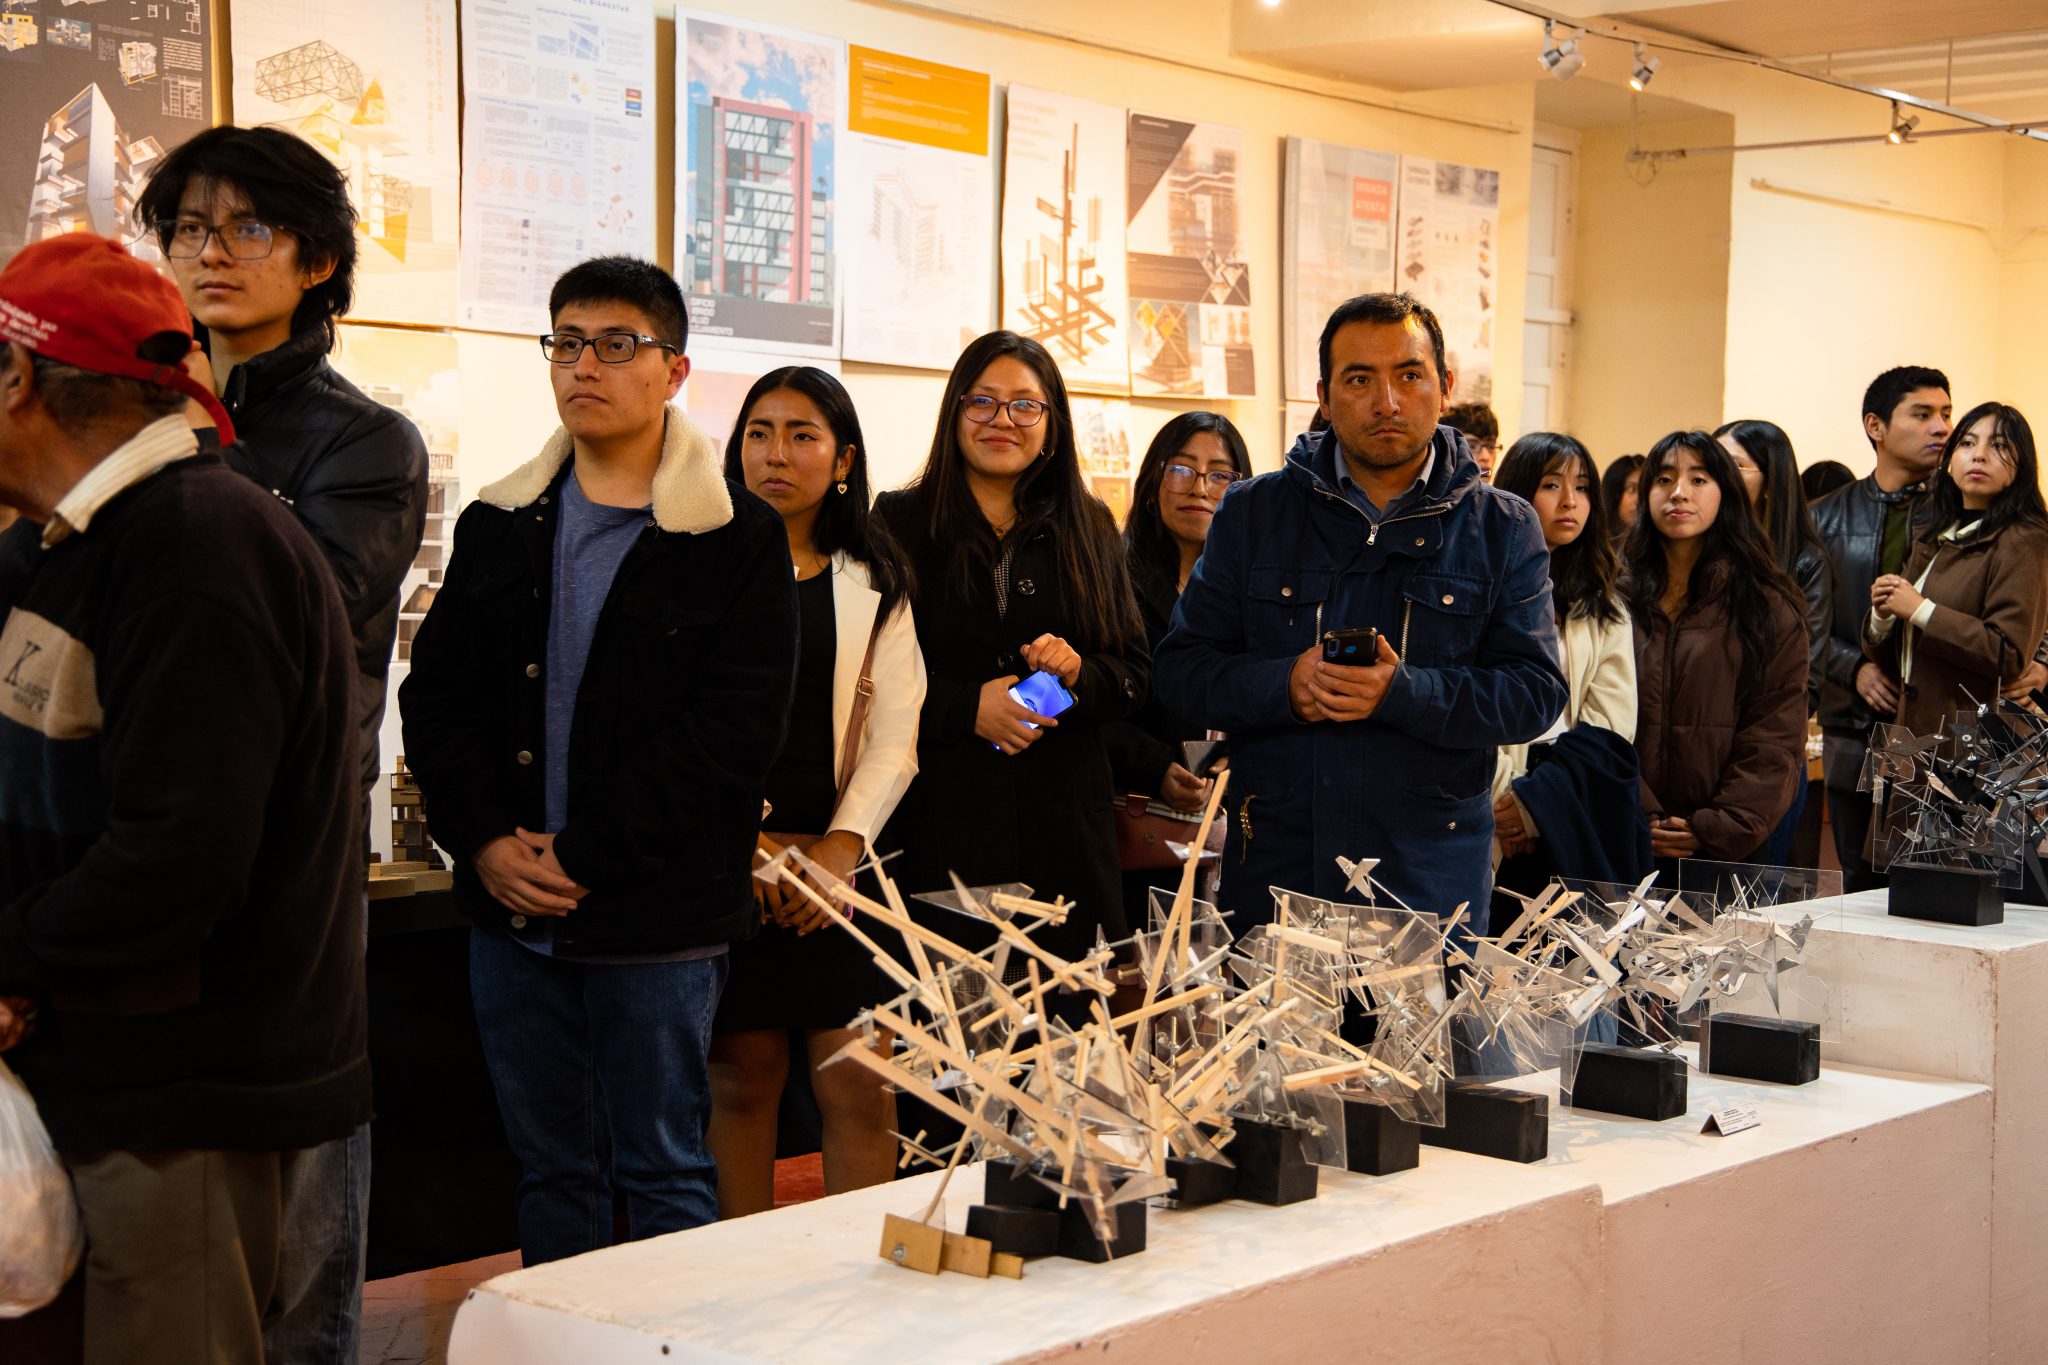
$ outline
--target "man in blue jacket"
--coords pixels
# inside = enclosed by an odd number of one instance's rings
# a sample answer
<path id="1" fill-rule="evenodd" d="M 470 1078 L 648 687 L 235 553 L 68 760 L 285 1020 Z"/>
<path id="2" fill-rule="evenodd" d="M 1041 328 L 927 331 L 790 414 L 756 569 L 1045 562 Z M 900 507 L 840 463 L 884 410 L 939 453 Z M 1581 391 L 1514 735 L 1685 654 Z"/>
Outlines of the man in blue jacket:
<path id="1" fill-rule="evenodd" d="M 1206 545 L 1155 658 L 1155 687 L 1171 709 L 1231 734 L 1228 840 L 1220 900 L 1240 933 L 1271 917 L 1270 886 L 1341 899 L 1348 891 L 1336 857 L 1383 859 L 1374 877 L 1414 910 L 1446 916 L 1463 903 L 1483 933 L 1490 891 L 1491 779 L 1497 746 L 1537 738 L 1566 706 L 1545 543 L 1531 507 L 1486 485 L 1460 434 L 1437 423 L 1453 386 L 1437 318 L 1410 295 L 1370 294 L 1348 300 L 1331 315 L 1320 338 L 1319 402 L 1329 429 L 1300 438 L 1283 468 L 1237 486 L 1219 506 Z M 1377 661 L 1363 667 L 1323 661 L 1325 631 L 1377 627 Z"/>

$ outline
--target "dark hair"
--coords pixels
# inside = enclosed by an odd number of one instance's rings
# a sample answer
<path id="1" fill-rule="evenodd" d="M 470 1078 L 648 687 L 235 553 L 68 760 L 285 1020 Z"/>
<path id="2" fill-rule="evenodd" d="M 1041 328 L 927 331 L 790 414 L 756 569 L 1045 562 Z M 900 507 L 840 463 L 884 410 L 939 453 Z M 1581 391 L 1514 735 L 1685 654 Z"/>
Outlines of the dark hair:
<path id="1" fill-rule="evenodd" d="M 1874 416 L 1889 425 L 1897 408 L 1907 395 L 1922 388 L 1935 388 L 1947 393 L 1952 392 L 1948 377 L 1938 369 L 1921 366 L 1903 366 L 1890 369 L 1877 376 L 1866 389 L 1862 403 L 1862 415 L 1866 418 Z"/>
<path id="2" fill-rule="evenodd" d="M 1731 437 L 1760 468 L 1765 478 L 1763 494 L 1755 512 L 1781 567 L 1792 573 L 1802 548 L 1824 555 L 1825 550 L 1809 510 L 1790 436 L 1774 423 L 1755 419 L 1740 419 L 1715 429 L 1715 438 Z"/>
<path id="3" fill-rule="evenodd" d="M 1760 686 L 1766 666 L 1777 649 L 1770 598 L 1774 594 L 1790 607 L 1804 632 L 1803 598 L 1795 583 L 1780 566 L 1755 516 L 1747 512 L 1748 492 L 1730 454 L 1707 431 L 1675 431 L 1659 440 L 1645 457 L 1639 516 L 1623 547 L 1624 571 L 1623 594 L 1635 619 L 1646 622 L 1662 612 L 1660 601 L 1668 580 L 1665 540 L 1649 512 L 1649 491 L 1663 469 L 1676 465 L 1681 452 L 1691 452 L 1720 489 L 1720 508 L 1712 524 L 1703 531 L 1701 551 L 1688 583 L 1688 597 L 1695 602 L 1718 601 L 1739 635 L 1743 652 L 1737 684 L 1746 692 Z"/>
<path id="4" fill-rule="evenodd" d="M 1600 486 L 1603 516 L 1611 528 L 1610 534 L 1618 540 L 1626 536 L 1630 528 L 1620 521 L 1620 503 L 1631 475 L 1639 475 L 1644 466 L 1645 456 L 1636 452 L 1616 457 L 1602 473 Z M 1639 484 L 1638 518 L 1640 516 L 1640 488 Z"/>
<path id="5" fill-rule="evenodd" d="M 999 554 L 999 541 L 973 497 L 959 440 L 960 402 L 991 364 L 1008 356 L 1030 367 L 1047 399 L 1044 449 L 1015 485 L 1017 520 L 1008 534 L 1014 538 L 1048 526 L 1054 533 L 1064 598 L 1076 627 L 1075 647 L 1086 653 L 1123 648 L 1144 638 L 1113 516 L 1083 483 L 1067 389 L 1052 357 L 1040 342 L 1000 329 L 977 338 L 963 350 L 946 382 L 926 463 L 908 488 L 931 543 L 947 555 L 946 577 L 956 582 L 991 572 Z"/>
<path id="6" fill-rule="evenodd" d="M 651 261 L 622 254 L 584 260 L 563 273 L 551 288 L 548 313 L 552 322 L 564 308 L 577 303 L 614 302 L 633 306 L 646 316 L 654 336 L 674 346 L 678 354 L 685 353 L 688 336 L 688 319 L 683 293 L 672 275 Z"/>
<path id="7" fill-rule="evenodd" d="M 1806 467 L 1801 476 L 1801 484 L 1809 505 L 1838 488 L 1854 482 L 1856 477 L 1853 470 L 1847 464 L 1834 460 L 1822 460 Z"/>
<path id="8" fill-rule="evenodd" d="M 1435 314 L 1410 294 L 1381 292 L 1358 295 L 1342 303 L 1331 313 L 1321 333 L 1318 345 L 1320 382 L 1327 388 L 1330 378 L 1332 345 L 1335 334 L 1344 326 L 1357 322 L 1385 325 L 1404 325 L 1412 320 L 1419 321 L 1430 339 L 1440 389 L 1446 381 L 1447 367 L 1444 333 Z"/>
<path id="9" fill-rule="evenodd" d="M 1207 432 L 1219 437 L 1236 471 L 1247 478 L 1253 473 L 1244 437 L 1227 417 L 1211 411 L 1190 411 L 1173 417 L 1160 428 L 1150 443 L 1138 471 L 1123 534 L 1126 549 L 1134 571 L 1139 565 L 1167 575 L 1169 583 L 1178 577 L 1179 549 L 1160 516 L 1158 504 L 1166 465 L 1174 460 L 1194 436 Z"/>
<path id="10" fill-rule="evenodd" d="M 1490 407 L 1483 403 L 1467 403 L 1452 406 L 1442 414 L 1441 423 L 1463 433 L 1477 443 L 1498 443 L 1500 432 L 1498 417 Z M 1592 467 L 1589 462 L 1589 474 Z"/>
<path id="11" fill-rule="evenodd" d="M 1966 517 L 1961 492 L 1949 472 L 1950 461 L 1968 431 L 1987 416 L 1996 420 L 1994 435 L 2004 436 L 2013 458 L 2015 478 L 1985 509 L 1979 534 L 1987 534 L 2019 522 L 2048 528 L 2048 509 L 2040 489 L 2035 439 L 2026 418 L 2016 408 L 2001 402 L 1989 401 L 1976 405 L 1954 424 L 1932 484 L 1928 515 L 1921 524 L 1920 536 L 1927 539 L 1961 523 Z"/>
<path id="12" fill-rule="evenodd" d="M 820 506 L 811 536 L 815 549 L 829 555 L 845 553 L 865 568 L 872 588 L 883 598 L 881 611 L 884 619 L 909 592 L 907 562 L 883 523 L 871 514 L 866 446 L 852 399 L 836 377 L 812 366 L 787 366 L 769 372 L 754 383 L 739 408 L 726 447 L 724 473 L 728 479 L 745 484 L 742 459 L 745 432 L 752 408 L 767 394 L 786 389 L 813 402 L 835 441 L 835 453 L 851 451 L 843 492 L 830 492 Z"/>
<path id="13" fill-rule="evenodd" d="M 1597 493 L 1587 499 L 1589 506 L 1581 532 L 1571 543 L 1551 551 L 1550 576 L 1560 617 L 1577 616 L 1617 624 L 1624 620 L 1615 593 L 1618 561 L 1610 541 L 1601 497 Z M 1574 437 L 1561 433 L 1537 432 L 1522 436 L 1509 448 L 1494 471 L 1493 487 L 1531 501 L 1543 478 L 1575 462 L 1583 469 L 1591 487 L 1596 467 L 1586 447 Z"/>
<path id="14" fill-rule="evenodd" d="M 147 380 L 111 375 L 62 363 L 28 351 L 32 379 L 40 404 L 59 426 L 82 428 L 118 420 L 134 409 L 148 422 L 183 412 L 187 399 L 185 393 Z M 12 348 L 0 342 L 0 375 L 12 369 Z"/>
<path id="15" fill-rule="evenodd" d="M 351 308 L 358 251 L 356 211 L 350 199 L 346 175 L 311 143 L 282 129 L 266 126 L 247 128 L 226 125 L 203 130 L 173 149 L 156 166 L 133 211 L 139 226 L 151 231 L 156 222 L 176 218 L 187 189 L 195 182 L 232 189 L 247 201 L 249 215 L 288 233 L 298 245 L 302 263 L 314 267 L 333 266 L 328 279 L 306 290 L 290 321 L 294 334 L 317 326 L 324 329 L 330 349 L 335 339 L 335 323 Z"/>

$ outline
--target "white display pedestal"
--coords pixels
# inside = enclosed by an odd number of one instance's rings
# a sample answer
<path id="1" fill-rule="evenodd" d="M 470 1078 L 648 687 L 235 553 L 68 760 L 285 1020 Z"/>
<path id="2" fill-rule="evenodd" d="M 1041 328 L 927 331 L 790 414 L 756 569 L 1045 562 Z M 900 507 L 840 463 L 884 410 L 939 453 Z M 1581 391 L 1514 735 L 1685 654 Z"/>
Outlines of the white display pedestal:
<path id="1" fill-rule="evenodd" d="M 1843 896 L 1841 914 L 1814 931 L 1806 962 L 1833 987 L 1825 1033 L 1824 1068 L 1838 1062 L 1989 1084 L 1993 1108 L 1992 1359 L 2003 1365 L 2030 1365 L 2048 1360 L 2048 1206 L 2048 1021 L 2048 909 L 2010 904 L 2002 924 L 1978 927 L 1947 925 L 1887 915 L 1885 891 Z M 1805 907 L 1789 904 L 1773 913 L 1795 919 Z"/>
<path id="2" fill-rule="evenodd" d="M 478 1288 L 459 1311 L 450 1346 L 450 1365 L 554 1365 L 558 1362 L 888 1362 L 893 1365 L 1070 1359 L 1084 1342 L 1089 1361 L 1249 1362 L 1373 1359 L 1510 1362 L 1589 1361 L 1599 1354 L 1600 1194 L 1582 1175 L 1425 1151 L 1423 1167 L 1380 1179 L 1325 1170 L 1317 1200 L 1275 1209 L 1234 1202 L 1186 1212 L 1151 1211 L 1147 1251 L 1102 1265 L 1052 1258 L 1030 1260 L 1021 1281 L 928 1275 L 891 1266 L 877 1256 L 884 1213 L 917 1216 L 938 1177 L 934 1174 L 502 1276 Z M 960 1228 L 982 1185 L 979 1167 L 956 1175 L 947 1195 L 948 1227 Z"/>
<path id="3" fill-rule="evenodd" d="M 1739 1362 L 1976 1361 L 1989 1351 L 1990 1097 L 1981 1086 L 1827 1065 L 1818 1080 L 1800 1088 L 1689 1075 L 1687 1115 L 1660 1123 L 1558 1107 L 1555 1071 L 1505 1083 L 1552 1097 L 1550 1157 L 1538 1165 L 1594 1179 L 1605 1199 L 1603 1354 L 1608 1364 L 1681 1359 L 1693 1365 Z M 1729 1136 L 1701 1133 L 1708 1109 L 1740 1100 L 1756 1106 L 1761 1125 Z"/>

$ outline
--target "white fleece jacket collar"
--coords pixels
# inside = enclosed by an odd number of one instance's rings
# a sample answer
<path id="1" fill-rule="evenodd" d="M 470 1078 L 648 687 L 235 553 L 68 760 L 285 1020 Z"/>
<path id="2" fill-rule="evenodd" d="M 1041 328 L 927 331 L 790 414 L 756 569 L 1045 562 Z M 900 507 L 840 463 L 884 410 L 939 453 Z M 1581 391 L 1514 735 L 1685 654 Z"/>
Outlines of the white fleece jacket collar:
<path id="1" fill-rule="evenodd" d="M 722 470 L 722 458 L 713 440 L 673 404 L 667 406 L 662 454 L 653 480 L 652 513 L 659 528 L 670 533 L 703 533 L 724 526 L 733 518 L 733 504 Z M 544 493 L 573 453 L 573 440 L 565 428 L 557 428 L 536 458 L 499 480 L 484 487 L 477 496 L 487 504 L 512 511 L 531 504 Z"/>

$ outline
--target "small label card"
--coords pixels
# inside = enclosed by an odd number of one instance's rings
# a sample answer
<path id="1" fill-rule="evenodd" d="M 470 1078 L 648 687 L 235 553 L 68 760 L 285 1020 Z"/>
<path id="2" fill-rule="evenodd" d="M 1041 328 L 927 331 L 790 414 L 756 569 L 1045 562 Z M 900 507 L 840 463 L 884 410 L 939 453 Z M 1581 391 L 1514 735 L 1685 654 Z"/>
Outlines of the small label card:
<path id="1" fill-rule="evenodd" d="M 1758 1126 L 1762 1120 L 1755 1104 L 1736 1102 L 1722 1107 L 1710 1109 L 1702 1129 L 1702 1133 L 1717 1133 L 1725 1136 Z"/>

